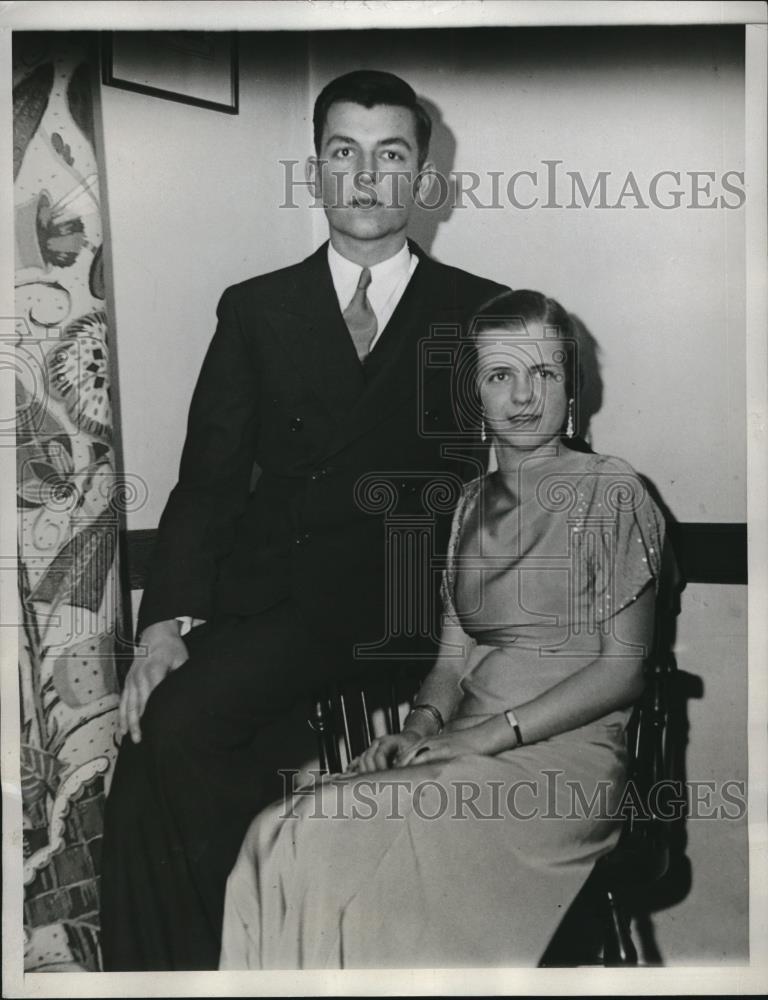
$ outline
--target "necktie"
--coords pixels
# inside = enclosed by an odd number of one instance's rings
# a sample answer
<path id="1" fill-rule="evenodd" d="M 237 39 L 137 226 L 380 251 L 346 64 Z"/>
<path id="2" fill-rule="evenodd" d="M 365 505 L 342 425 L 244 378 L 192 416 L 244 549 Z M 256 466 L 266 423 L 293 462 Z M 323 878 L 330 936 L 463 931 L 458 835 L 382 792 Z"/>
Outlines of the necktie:
<path id="1" fill-rule="evenodd" d="M 367 289 L 371 282 L 372 278 L 370 269 L 366 267 L 362 269 L 356 290 L 349 304 L 342 314 L 351 335 L 359 358 L 362 362 L 369 353 L 370 345 L 378 329 L 377 319 L 368 299 L 367 294 Z"/>

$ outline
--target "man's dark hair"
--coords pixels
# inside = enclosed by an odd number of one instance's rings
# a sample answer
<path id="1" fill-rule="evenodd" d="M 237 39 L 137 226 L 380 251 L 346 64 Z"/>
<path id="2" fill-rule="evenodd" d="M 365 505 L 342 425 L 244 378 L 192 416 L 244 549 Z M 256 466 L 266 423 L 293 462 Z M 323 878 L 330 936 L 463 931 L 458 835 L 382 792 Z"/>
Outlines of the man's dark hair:
<path id="1" fill-rule="evenodd" d="M 357 70 L 334 79 L 320 93 L 315 103 L 313 117 L 314 143 L 316 152 L 319 156 L 323 132 L 331 105 L 340 101 L 354 102 L 368 108 L 378 105 L 390 105 L 408 108 L 414 114 L 419 166 L 423 165 L 427 155 L 431 135 L 432 123 L 426 111 L 418 101 L 414 90 L 402 79 L 391 73 L 374 70 Z"/>

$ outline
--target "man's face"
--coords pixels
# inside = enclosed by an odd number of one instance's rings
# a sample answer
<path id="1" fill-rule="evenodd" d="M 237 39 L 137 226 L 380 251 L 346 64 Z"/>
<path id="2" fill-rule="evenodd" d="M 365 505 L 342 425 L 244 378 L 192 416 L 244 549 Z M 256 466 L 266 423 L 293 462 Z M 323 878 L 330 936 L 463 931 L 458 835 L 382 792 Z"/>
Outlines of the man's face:
<path id="1" fill-rule="evenodd" d="M 390 105 L 376 105 L 370 108 L 351 102 L 335 102 L 328 111 L 318 158 L 311 158 L 308 165 L 310 177 L 315 183 L 315 196 L 321 198 L 331 230 L 358 240 L 377 240 L 405 230 L 414 201 L 414 182 L 419 174 L 418 151 L 414 115 L 408 108 Z"/>

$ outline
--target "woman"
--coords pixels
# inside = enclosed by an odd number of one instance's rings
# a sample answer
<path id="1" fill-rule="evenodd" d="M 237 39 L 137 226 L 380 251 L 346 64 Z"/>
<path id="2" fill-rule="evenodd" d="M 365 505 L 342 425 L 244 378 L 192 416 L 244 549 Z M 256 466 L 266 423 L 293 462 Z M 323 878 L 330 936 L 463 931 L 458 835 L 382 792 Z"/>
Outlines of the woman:
<path id="1" fill-rule="evenodd" d="M 571 321 L 561 306 L 537 292 L 505 293 L 489 303 L 475 322 L 473 385 L 481 403 L 484 432 L 493 438 L 498 469 L 469 483 L 456 510 L 444 583 L 444 624 L 438 661 L 424 682 L 401 735 L 378 738 L 344 775 L 334 776 L 303 795 L 265 811 L 252 825 L 228 885 L 221 968 L 275 968 L 536 965 L 563 915 L 600 857 L 615 845 L 622 823 L 615 810 L 623 788 L 626 722 L 643 685 L 642 664 L 652 643 L 655 595 L 663 540 L 663 520 L 636 474 L 624 461 L 571 449 L 579 374 Z"/>

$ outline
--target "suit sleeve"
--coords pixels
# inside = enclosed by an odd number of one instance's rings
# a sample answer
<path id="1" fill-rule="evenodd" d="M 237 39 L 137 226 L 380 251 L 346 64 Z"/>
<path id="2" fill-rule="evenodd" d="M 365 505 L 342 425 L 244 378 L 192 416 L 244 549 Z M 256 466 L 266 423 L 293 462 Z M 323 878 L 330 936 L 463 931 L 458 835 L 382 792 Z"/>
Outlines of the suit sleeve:
<path id="1" fill-rule="evenodd" d="M 246 343 L 230 289 L 222 296 L 217 310 L 218 322 L 195 388 L 191 404 L 178 481 L 163 512 L 136 626 L 139 633 L 149 624 L 185 615 L 204 619 L 210 617 L 218 562 L 234 547 L 234 528 L 248 501 L 256 445 L 260 396 L 257 360 Z"/>

